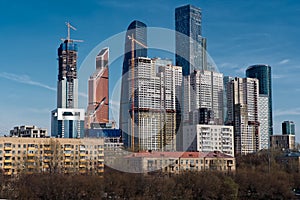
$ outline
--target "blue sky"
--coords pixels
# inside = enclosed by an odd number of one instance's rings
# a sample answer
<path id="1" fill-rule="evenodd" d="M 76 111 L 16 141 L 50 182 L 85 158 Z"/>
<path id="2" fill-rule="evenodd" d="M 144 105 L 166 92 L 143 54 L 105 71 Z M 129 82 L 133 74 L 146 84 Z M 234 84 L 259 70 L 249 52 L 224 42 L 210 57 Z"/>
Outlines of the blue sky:
<path id="1" fill-rule="evenodd" d="M 107 1 L 97 0 L 76 1 L 66 0 L 37 1 L 33 0 L 25 1 L 18 0 L 14 1 L 0 0 L 0 87 L 2 94 L 0 100 L 0 132 L 5 133 L 15 125 L 32 124 L 50 129 L 50 112 L 56 105 L 57 51 L 61 38 L 66 37 L 65 21 L 70 21 L 78 30 L 72 33 L 73 39 L 81 39 L 85 41 L 79 44 L 79 67 L 89 53 L 100 43 L 108 38 L 125 30 L 132 20 L 137 19 L 144 22 L 151 27 L 159 27 L 174 29 L 174 8 L 189 3 L 202 8 L 202 35 L 208 39 L 208 51 L 220 70 L 225 75 L 244 77 L 247 66 L 254 64 L 264 63 L 272 66 L 273 78 L 273 88 L 274 132 L 281 133 L 281 122 L 285 120 L 294 120 L 297 128 L 300 123 L 300 82 L 298 78 L 300 74 L 300 25 L 300 2 L 296 0 L 264 0 L 260 1 L 254 0 L 243 1 L 237 0 L 226 0 L 222 1 L 212 0 L 184 1 L 169 0 L 137 1 L 111 0 Z M 110 66 L 110 71 L 113 75 L 110 81 L 111 89 L 121 74 L 121 57 Z M 120 44 L 120 48 L 124 50 L 124 44 Z M 297 136 L 299 142 L 300 132 Z M 81 83 L 87 80 L 80 80 Z"/>

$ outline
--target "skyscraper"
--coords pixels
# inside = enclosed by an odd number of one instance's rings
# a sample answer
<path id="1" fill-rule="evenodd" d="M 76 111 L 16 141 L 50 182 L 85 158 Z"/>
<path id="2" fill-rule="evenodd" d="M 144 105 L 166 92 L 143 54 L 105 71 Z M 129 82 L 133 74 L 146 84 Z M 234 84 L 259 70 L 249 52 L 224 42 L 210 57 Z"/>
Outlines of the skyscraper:
<path id="1" fill-rule="evenodd" d="M 194 69 L 203 70 L 207 70 L 206 57 L 206 39 L 202 37 L 201 24 L 201 9 L 196 7 L 192 5 L 187 5 L 180 7 L 176 8 L 175 13 L 175 19 L 176 41 L 176 66 L 183 66 L 183 75 L 185 76 L 190 74 Z"/>
<path id="2" fill-rule="evenodd" d="M 285 135 L 295 135 L 295 125 L 293 121 L 284 121 L 282 124 L 282 134 Z"/>
<path id="3" fill-rule="evenodd" d="M 134 88 L 130 87 L 129 91 L 130 95 L 134 89 L 134 124 L 130 122 L 131 118 L 127 118 L 128 128 L 127 133 L 132 133 L 132 129 L 134 129 L 134 142 L 131 142 L 132 138 L 131 135 L 124 135 L 127 139 L 128 143 L 123 145 L 129 149 L 143 151 L 143 150 L 164 151 L 174 151 L 176 148 L 176 132 L 177 128 L 176 119 L 177 112 L 176 107 L 177 105 L 176 98 L 179 94 L 178 86 L 181 86 L 182 69 L 181 67 L 173 66 L 171 60 L 164 60 L 156 58 L 149 58 L 139 57 L 134 60 L 135 65 L 134 70 L 135 71 L 133 80 L 134 82 Z M 132 81 L 132 73 L 129 73 L 129 80 Z M 132 98 L 130 98 L 130 104 L 133 103 Z M 130 114 L 132 113 L 130 105 Z"/>
<path id="4" fill-rule="evenodd" d="M 259 81 L 259 95 L 262 96 L 266 96 L 268 99 L 268 132 L 269 136 L 273 135 L 273 125 L 272 106 L 272 95 L 271 66 L 261 64 L 263 65 L 253 65 L 248 67 L 246 71 L 246 76 L 250 78 L 257 78 Z"/>
<path id="5" fill-rule="evenodd" d="M 258 80 L 253 78 L 236 78 L 230 82 L 227 88 L 228 123 L 229 124 L 234 126 L 234 132 L 235 154 L 246 154 L 255 152 L 259 150 L 259 133 L 258 110 L 258 96 L 259 98 L 258 89 Z"/>
<path id="6" fill-rule="evenodd" d="M 66 138 L 78 138 L 83 137 L 84 127 L 84 109 L 78 109 L 78 89 L 77 66 L 77 54 L 78 50 L 77 45 L 74 40 L 70 39 L 70 30 L 71 28 L 75 30 L 76 29 L 69 24 L 71 23 L 67 23 L 68 31 L 68 36 L 60 46 L 58 49 L 58 64 L 59 64 L 57 88 L 57 108 L 51 112 L 52 117 L 51 120 L 51 136 Z"/>
<path id="7" fill-rule="evenodd" d="M 199 116 L 200 112 L 199 108 L 204 108 L 209 109 L 213 117 L 211 117 L 213 124 L 223 125 L 223 74 L 211 71 L 204 71 L 194 70 L 189 76 L 190 80 L 183 83 L 190 85 L 191 86 L 184 86 L 185 91 L 184 92 L 189 94 L 189 96 L 185 95 L 183 101 L 185 105 L 183 106 L 190 105 L 186 108 L 189 110 L 184 110 L 184 116 L 189 118 L 184 118 L 184 123 L 188 122 L 190 124 L 198 124 L 200 123 L 190 119 L 190 113 L 193 112 L 192 116 L 193 115 Z M 184 77 L 185 80 L 187 77 Z"/>
<path id="8" fill-rule="evenodd" d="M 88 102 L 86 128 L 90 128 L 90 123 L 107 123 L 109 120 L 109 70 L 108 66 L 109 52 L 109 48 L 103 48 L 96 57 L 96 70 L 93 75 L 89 78 L 88 85 Z"/>
<path id="9" fill-rule="evenodd" d="M 125 45 L 123 65 L 122 72 L 122 76 L 120 104 L 120 109 L 119 128 L 121 129 L 124 146 L 128 147 L 131 146 L 131 139 L 132 141 L 131 133 L 128 132 L 131 118 L 130 112 L 130 95 L 131 97 L 130 91 L 130 87 L 132 87 L 132 81 L 129 81 L 129 71 L 131 67 L 131 59 L 136 59 L 134 58 L 141 57 L 147 57 L 147 48 L 143 47 L 147 45 L 147 29 L 146 25 L 142 22 L 135 20 L 129 25 L 125 36 Z M 132 39 L 134 39 L 139 42 L 132 42 Z M 132 52 L 134 57 L 132 58 Z M 144 46 L 139 45 L 143 44 Z"/>

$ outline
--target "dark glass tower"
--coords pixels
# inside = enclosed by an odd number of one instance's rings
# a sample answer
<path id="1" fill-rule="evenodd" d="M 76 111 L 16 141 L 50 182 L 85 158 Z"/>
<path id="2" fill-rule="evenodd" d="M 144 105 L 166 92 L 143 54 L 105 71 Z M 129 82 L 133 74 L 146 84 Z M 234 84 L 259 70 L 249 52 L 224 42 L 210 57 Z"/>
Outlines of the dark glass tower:
<path id="1" fill-rule="evenodd" d="M 130 112 L 130 98 L 129 93 L 130 89 L 129 87 L 131 86 L 128 80 L 129 76 L 130 64 L 132 53 L 132 45 L 131 41 L 128 37 L 133 37 L 137 41 L 141 43 L 147 47 L 147 26 L 142 22 L 135 20 L 129 25 L 125 36 L 125 48 L 123 64 L 122 73 L 122 84 L 121 89 L 120 106 L 120 110 L 119 127 L 122 132 L 122 136 L 125 148 L 131 147 L 131 135 L 129 129 L 129 125 L 131 119 Z M 135 42 L 133 47 L 134 53 L 134 58 L 141 57 L 147 57 L 147 49 L 143 47 L 136 42 Z"/>
<path id="2" fill-rule="evenodd" d="M 246 71 L 246 76 L 250 78 L 257 78 L 259 81 L 259 94 L 268 97 L 268 101 L 269 113 L 268 119 L 269 131 L 269 135 L 273 135 L 273 126 L 272 107 L 272 90 L 271 71 L 271 66 L 267 65 L 254 65 L 249 67 L 248 67 Z"/>
<path id="3" fill-rule="evenodd" d="M 282 134 L 285 135 L 295 135 L 295 125 L 293 121 L 284 121 L 282 124 Z"/>
<path id="4" fill-rule="evenodd" d="M 205 70 L 207 68 L 205 51 L 206 47 L 206 39 L 202 37 L 201 28 L 201 9 L 191 5 L 186 5 L 181 7 L 176 8 L 175 13 L 175 19 L 176 41 L 176 66 L 183 66 L 183 75 L 186 76 L 188 75 L 195 69 Z"/>

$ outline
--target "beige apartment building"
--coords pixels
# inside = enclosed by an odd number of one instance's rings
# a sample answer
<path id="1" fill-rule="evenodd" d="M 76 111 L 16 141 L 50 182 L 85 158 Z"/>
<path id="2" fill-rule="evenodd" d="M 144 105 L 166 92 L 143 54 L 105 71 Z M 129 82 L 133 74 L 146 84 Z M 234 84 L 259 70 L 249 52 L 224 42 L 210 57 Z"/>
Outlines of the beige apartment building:
<path id="1" fill-rule="evenodd" d="M 22 172 L 27 173 L 74 173 L 97 174 L 101 175 L 104 171 L 104 139 L 78 139 L 56 138 L 31 138 L 9 137 L 0 137 L 0 168 L 5 175 L 15 175 Z"/>
<path id="2" fill-rule="evenodd" d="M 124 157 L 119 160 L 122 167 L 124 171 L 135 173 L 142 173 L 146 174 L 159 172 L 169 174 L 178 174 L 182 173 L 186 171 L 218 171 L 226 173 L 233 172 L 236 170 L 236 165 L 235 158 L 229 155 L 222 153 L 218 151 L 213 151 L 209 152 L 152 152 L 134 153 Z"/>

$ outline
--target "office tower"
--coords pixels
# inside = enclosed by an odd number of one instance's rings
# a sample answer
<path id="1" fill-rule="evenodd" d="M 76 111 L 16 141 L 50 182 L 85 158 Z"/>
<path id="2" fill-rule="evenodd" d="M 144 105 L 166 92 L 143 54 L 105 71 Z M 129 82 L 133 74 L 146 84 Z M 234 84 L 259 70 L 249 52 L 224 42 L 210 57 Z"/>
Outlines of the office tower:
<path id="1" fill-rule="evenodd" d="M 206 57 L 206 39 L 202 37 L 201 25 L 202 21 L 201 17 L 201 9 L 196 7 L 192 5 L 184 5 L 186 6 L 179 7 L 175 9 L 175 19 L 176 41 L 176 66 L 183 66 L 183 75 L 186 76 L 193 72 L 192 71 L 196 69 L 201 70 L 207 70 Z"/>
<path id="2" fill-rule="evenodd" d="M 130 114 L 133 113 L 131 109 L 134 109 L 134 124 L 131 123 L 131 118 L 127 118 L 128 128 L 127 132 L 132 134 L 122 134 L 125 136 L 124 141 L 128 141 L 124 146 L 135 151 L 153 150 L 154 151 L 174 151 L 176 148 L 176 132 L 178 127 L 176 123 L 176 107 L 178 103 L 176 99 L 180 90 L 182 73 L 182 67 L 173 66 L 171 60 L 164 60 L 156 58 L 152 59 L 143 57 L 139 57 L 134 60 L 135 65 L 134 70 L 134 76 L 133 80 L 130 72 L 128 81 L 134 81 L 134 88 L 129 88 L 129 95 L 134 91 L 134 108 L 133 105 L 132 97 L 130 97 Z"/>
<path id="3" fill-rule="evenodd" d="M 293 121 L 284 121 L 282 124 L 282 134 L 285 135 L 295 135 L 295 125 Z"/>
<path id="4" fill-rule="evenodd" d="M 212 123 L 214 124 L 223 125 L 223 74 L 217 72 L 209 71 L 202 71 L 196 70 L 198 71 L 194 71 L 188 76 L 183 77 L 184 85 L 183 84 L 184 95 L 183 104 L 184 102 L 183 115 L 183 124 L 200 124 L 199 120 L 194 121 L 194 119 L 197 119 L 197 116 L 200 116 L 199 109 L 204 108 L 210 110 L 212 119 L 213 117 Z M 193 119 L 191 119 L 190 116 L 193 115 Z"/>
<path id="5" fill-rule="evenodd" d="M 131 147 L 131 139 L 135 136 L 131 137 L 131 132 L 128 132 L 129 128 L 129 123 L 131 123 L 131 114 L 129 111 L 131 105 L 129 101 L 132 95 L 129 90 L 132 85 L 132 81 L 129 81 L 129 71 L 131 67 L 131 60 L 140 57 L 147 57 L 147 48 L 144 47 L 147 46 L 147 29 L 146 25 L 142 22 L 135 20 L 128 27 L 125 37 L 125 45 L 123 65 L 122 72 L 121 95 L 120 100 L 120 109 L 119 128 L 121 128 L 124 145 L 126 147 Z M 133 52 L 133 58 L 131 57 Z M 143 46 L 139 44 L 145 45 Z"/>
<path id="6" fill-rule="evenodd" d="M 259 131 L 258 112 L 259 84 L 257 79 L 251 78 L 236 78 L 230 82 L 227 91 L 228 120 L 228 124 L 234 125 L 235 152 L 237 154 L 246 154 L 256 152 L 259 150 Z"/>
<path id="7" fill-rule="evenodd" d="M 88 104 L 86 120 L 86 128 L 91 128 L 91 123 L 105 123 L 109 122 L 109 70 L 108 66 L 109 54 L 109 48 L 103 48 L 96 57 L 96 70 L 93 74 L 88 81 Z"/>
<path id="8" fill-rule="evenodd" d="M 188 125 L 183 127 L 183 132 L 184 130 L 185 135 L 183 143 L 183 149 L 186 151 L 198 151 L 200 152 L 219 151 L 229 155 L 234 156 L 234 130 L 233 126 L 217 125 L 199 124 L 194 125 Z"/>
<path id="9" fill-rule="evenodd" d="M 267 65 L 252 65 L 254 66 L 249 66 L 246 71 L 246 77 L 253 78 L 257 78 L 259 81 L 259 95 L 262 96 L 267 96 L 268 98 L 268 133 L 270 137 L 273 133 L 273 125 L 272 106 L 272 95 L 271 66 Z"/>
<path id="10" fill-rule="evenodd" d="M 58 65 L 59 63 L 58 71 L 57 94 L 57 108 L 51 112 L 51 136 L 57 137 L 68 138 L 78 138 L 83 137 L 84 125 L 84 109 L 78 109 L 78 89 L 77 66 L 77 56 L 78 48 L 75 40 L 70 39 L 70 30 L 71 28 L 75 30 L 76 29 L 69 24 L 71 23 L 67 23 L 68 31 L 68 36 L 60 46 L 58 49 Z"/>

